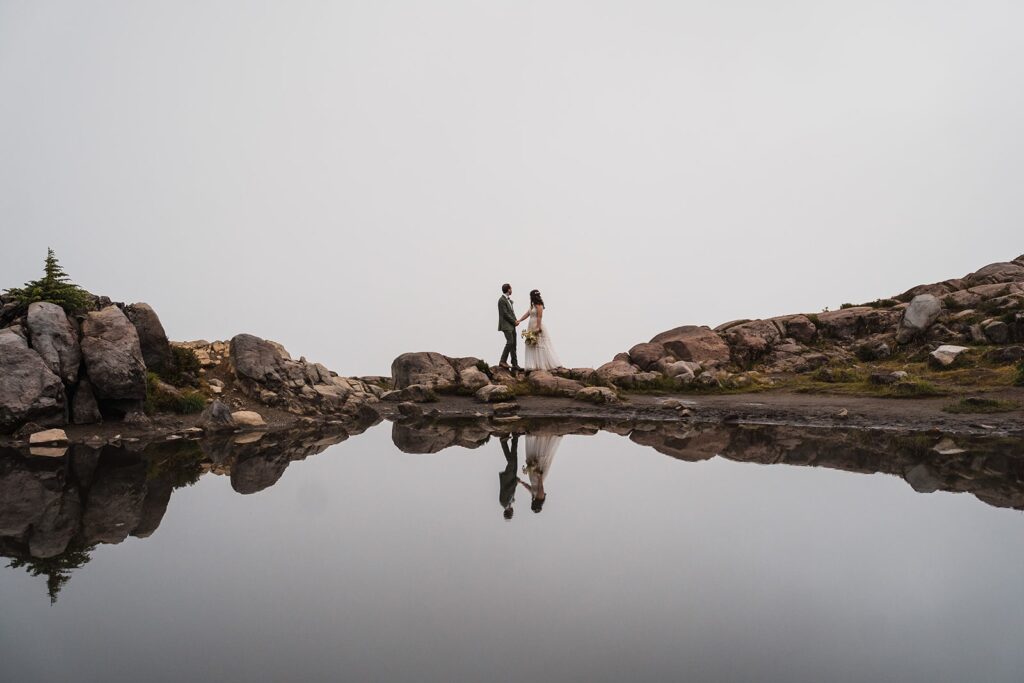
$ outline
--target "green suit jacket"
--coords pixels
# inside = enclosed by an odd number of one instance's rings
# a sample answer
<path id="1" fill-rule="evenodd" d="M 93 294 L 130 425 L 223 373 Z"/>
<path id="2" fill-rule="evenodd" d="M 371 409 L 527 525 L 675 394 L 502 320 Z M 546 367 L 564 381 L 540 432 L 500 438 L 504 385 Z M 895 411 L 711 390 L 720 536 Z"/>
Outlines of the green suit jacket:
<path id="1" fill-rule="evenodd" d="M 514 332 L 516 325 L 516 317 L 512 305 L 503 294 L 498 301 L 498 305 L 499 321 L 498 330 L 502 332 Z"/>

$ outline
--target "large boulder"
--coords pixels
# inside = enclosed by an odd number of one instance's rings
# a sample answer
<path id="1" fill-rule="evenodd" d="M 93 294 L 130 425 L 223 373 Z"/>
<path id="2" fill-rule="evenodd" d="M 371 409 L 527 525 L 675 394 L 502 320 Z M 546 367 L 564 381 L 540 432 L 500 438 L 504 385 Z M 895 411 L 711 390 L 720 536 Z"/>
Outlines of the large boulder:
<path id="1" fill-rule="evenodd" d="M 412 352 L 400 355 L 393 361 L 391 370 L 395 388 L 400 389 L 415 384 L 420 384 L 442 391 L 453 389 L 461 385 L 461 373 L 481 363 L 480 359 L 471 357 L 459 358 L 451 358 L 435 352 Z"/>
<path id="2" fill-rule="evenodd" d="M 466 390 L 474 392 L 489 384 L 490 381 L 486 374 L 476 367 L 464 368 L 460 373 L 460 383 Z"/>
<path id="3" fill-rule="evenodd" d="M 942 345 L 929 354 L 929 363 L 934 367 L 939 369 L 951 367 L 965 354 L 970 351 L 967 347 L 952 345 Z"/>
<path id="4" fill-rule="evenodd" d="M 1024 281 L 1024 265 L 1017 262 L 1003 262 L 990 264 L 967 276 L 963 279 L 967 287 L 974 287 L 979 285 L 994 284 L 1020 281 Z"/>
<path id="5" fill-rule="evenodd" d="M 139 302 L 126 306 L 125 311 L 126 316 L 136 329 L 139 338 L 142 354 L 147 367 L 152 370 L 158 371 L 165 367 L 169 361 L 171 354 L 170 345 L 164 329 L 155 311 L 148 304 Z"/>
<path id="6" fill-rule="evenodd" d="M 921 294 L 914 297 L 904 312 L 897 331 L 896 340 L 900 343 L 905 343 L 923 334 L 936 320 L 942 312 L 942 305 L 938 298 L 931 294 Z"/>
<path id="7" fill-rule="evenodd" d="M 232 413 L 229 407 L 218 399 L 214 399 L 204 410 L 200 417 L 199 423 L 205 431 L 210 432 L 233 430 L 236 426 Z"/>
<path id="8" fill-rule="evenodd" d="M 530 373 L 528 377 L 528 383 L 533 391 L 540 395 L 573 397 L 584 388 L 583 384 L 577 381 L 556 376 L 546 371 L 537 370 Z"/>
<path id="9" fill-rule="evenodd" d="M 817 328 L 813 321 L 805 315 L 797 315 L 784 320 L 786 335 L 803 344 L 809 344 L 813 342 L 817 336 Z"/>
<path id="10" fill-rule="evenodd" d="M 101 310 L 88 313 L 82 324 L 82 339 L 81 346 L 87 372 L 97 398 L 117 400 L 143 400 L 146 395 L 146 369 L 136 329 L 118 307 L 111 305 Z"/>
<path id="11" fill-rule="evenodd" d="M 779 326 L 772 321 L 766 320 L 757 320 L 731 327 L 725 334 L 727 342 L 731 348 L 733 359 L 740 365 L 749 366 L 770 352 L 774 344 L 783 336 Z"/>
<path id="12" fill-rule="evenodd" d="M 618 359 L 605 364 L 596 369 L 596 373 L 599 379 L 607 383 L 623 387 L 632 387 L 634 382 L 634 378 L 640 371 L 636 366 L 625 360 Z"/>
<path id="13" fill-rule="evenodd" d="M 820 335 L 843 341 L 849 341 L 859 337 L 875 334 L 895 332 L 901 315 L 899 309 L 879 309 L 863 306 L 856 306 L 834 311 L 826 311 L 816 315 L 819 324 L 817 328 Z"/>
<path id="14" fill-rule="evenodd" d="M 245 380 L 269 387 L 276 388 L 295 380 L 301 380 L 305 384 L 305 376 L 301 377 L 286 364 L 286 358 L 279 345 L 250 334 L 238 334 L 230 340 L 230 359 L 235 375 L 245 383 Z"/>
<path id="15" fill-rule="evenodd" d="M 651 343 L 662 344 L 668 354 L 680 360 L 694 361 L 698 362 L 719 361 L 726 362 L 730 360 L 730 351 L 729 347 L 721 336 L 706 326 L 691 326 L 679 327 L 659 334 L 651 339 Z"/>
<path id="16" fill-rule="evenodd" d="M 72 384 L 77 380 L 81 357 L 81 353 L 77 332 L 61 306 L 47 302 L 34 302 L 28 306 L 27 322 L 32 348 L 39 354 L 53 373 L 58 375 L 67 384 Z"/>
<path id="17" fill-rule="evenodd" d="M 514 394 L 508 386 L 497 384 L 499 385 L 487 385 L 478 390 L 475 394 L 476 400 L 485 403 L 500 403 L 514 399 Z"/>
<path id="18" fill-rule="evenodd" d="M 659 343 L 642 343 L 634 346 L 628 352 L 631 362 L 644 370 L 650 370 L 663 358 L 668 355 L 663 344 Z"/>
<path id="19" fill-rule="evenodd" d="M 30 348 L 22 337 L 6 328 L 0 331 L 0 434 L 13 431 L 25 422 L 32 421 L 42 426 L 62 425 L 64 421 L 65 392 L 63 382 L 47 365 L 40 355 Z"/>

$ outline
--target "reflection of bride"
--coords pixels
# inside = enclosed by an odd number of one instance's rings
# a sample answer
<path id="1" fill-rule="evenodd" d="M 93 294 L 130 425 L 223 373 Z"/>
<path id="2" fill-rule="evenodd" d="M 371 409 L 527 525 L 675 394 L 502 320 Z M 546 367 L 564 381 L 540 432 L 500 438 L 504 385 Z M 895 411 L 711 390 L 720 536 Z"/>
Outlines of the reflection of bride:
<path id="1" fill-rule="evenodd" d="M 528 434 L 525 437 L 526 463 L 522 471 L 529 477 L 529 484 L 521 479 L 520 483 L 530 491 L 532 496 L 531 509 L 536 513 L 540 512 L 546 498 L 545 482 L 550 470 L 556 452 L 562 437 L 558 436 L 532 436 Z"/>

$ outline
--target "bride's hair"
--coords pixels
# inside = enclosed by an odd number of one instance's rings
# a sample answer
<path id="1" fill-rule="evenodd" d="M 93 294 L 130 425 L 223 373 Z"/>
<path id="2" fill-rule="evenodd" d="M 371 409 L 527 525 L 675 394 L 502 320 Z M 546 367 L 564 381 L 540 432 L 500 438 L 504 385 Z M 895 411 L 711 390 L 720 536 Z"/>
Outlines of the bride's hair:
<path id="1" fill-rule="evenodd" d="M 530 299 L 532 305 L 539 305 L 543 306 L 545 305 L 539 290 L 535 289 L 530 292 Z"/>

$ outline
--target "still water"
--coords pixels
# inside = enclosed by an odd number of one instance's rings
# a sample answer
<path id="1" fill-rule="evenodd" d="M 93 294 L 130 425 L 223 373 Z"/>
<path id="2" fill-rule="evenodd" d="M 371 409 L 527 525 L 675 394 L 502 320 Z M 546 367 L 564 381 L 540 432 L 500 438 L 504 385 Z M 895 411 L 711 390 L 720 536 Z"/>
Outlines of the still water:
<path id="1" fill-rule="evenodd" d="M 864 435 L 779 428 L 705 428 L 547 424 L 506 443 L 475 426 L 411 429 L 385 423 L 331 446 L 331 438 L 293 444 L 269 434 L 262 444 L 178 444 L 135 454 L 117 449 L 74 453 L 61 461 L 0 453 L 0 550 L 14 566 L 0 568 L 0 660 L 5 681 L 567 680 L 818 681 L 1019 681 L 1024 671 L 1024 516 L 1024 449 L 1011 441 L 944 442 L 937 436 Z M 546 494 L 539 506 L 527 485 Z M 503 508 L 513 490 L 511 520 Z"/>

